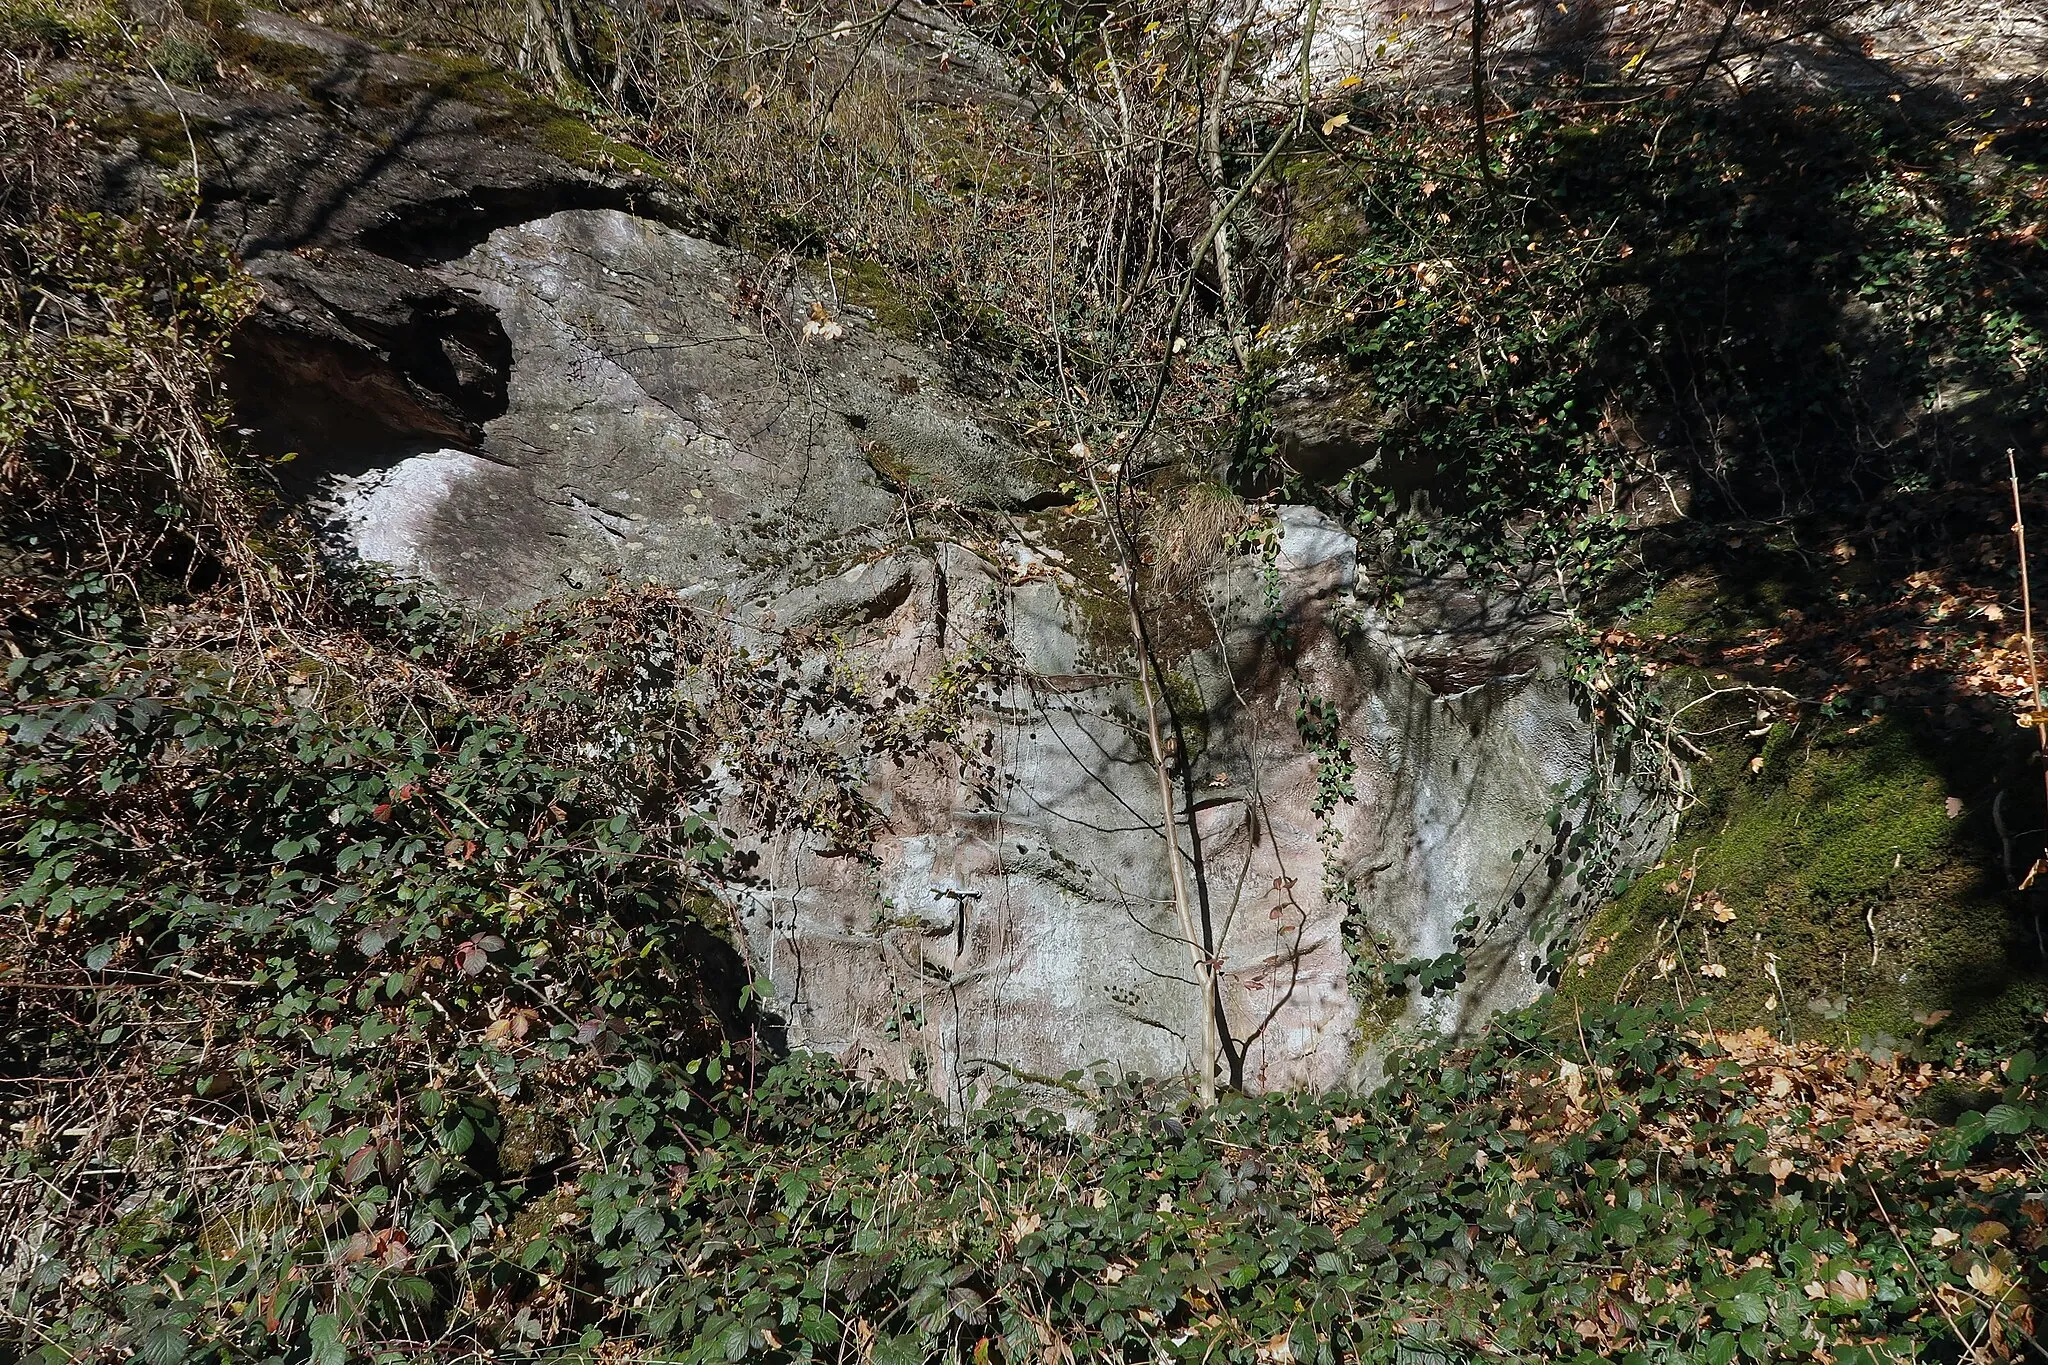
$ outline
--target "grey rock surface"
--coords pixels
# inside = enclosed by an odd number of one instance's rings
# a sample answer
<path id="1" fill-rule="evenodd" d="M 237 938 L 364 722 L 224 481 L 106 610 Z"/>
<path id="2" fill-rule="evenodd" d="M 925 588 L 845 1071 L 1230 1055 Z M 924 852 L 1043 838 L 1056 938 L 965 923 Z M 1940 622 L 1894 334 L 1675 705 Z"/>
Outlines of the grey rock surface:
<path id="1" fill-rule="evenodd" d="M 618 575 L 733 591 L 756 581 L 780 587 L 838 565 L 901 530 L 901 500 L 884 469 L 966 501 L 998 507 L 1024 504 L 1038 492 L 922 347 L 883 335 L 832 297 L 829 281 L 790 266 L 781 269 L 662 224 L 614 209 L 573 209 L 498 229 L 464 256 L 433 268 L 435 278 L 492 311 L 508 337 L 512 356 L 504 412 L 484 422 L 471 451 L 395 447 L 373 472 L 335 480 L 325 502 L 356 550 L 427 577 L 474 601 L 511 606 Z M 409 529 L 403 544 L 392 543 L 388 530 L 400 518 Z"/>
<path id="2" fill-rule="evenodd" d="M 1270 507 L 1272 556 L 1222 560 L 1164 608 L 1179 761 L 1170 856 L 1134 682 L 1136 662 L 1096 526 L 1048 496 L 1002 416 L 961 390 L 946 359 L 840 300 L 830 273 L 733 249 L 664 192 L 497 135 L 404 60 L 279 20 L 257 19 L 331 68 L 331 93 L 394 84 L 402 99 L 191 107 L 217 146 L 209 192 L 216 223 L 236 235 L 267 295 L 235 383 L 257 440 L 300 453 L 301 491 L 352 554 L 426 577 L 460 599 L 507 608 L 616 577 L 665 582 L 717 603 L 746 642 L 802 636 L 888 696 L 956 698 L 940 734 L 883 747 L 853 719 L 817 721 L 815 737 L 860 771 L 877 825 L 860 845 L 794 827 L 742 831 L 752 870 L 721 889 L 797 1043 L 930 1085 L 961 1106 L 991 1085 L 1019 1079 L 1057 1096 L 1068 1073 L 1184 1074 L 1202 1008 L 1168 895 L 1168 856 L 1186 859 L 1220 976 L 1229 1077 L 1252 1089 L 1363 1083 L 1391 1042 L 1412 1031 L 1460 1031 L 1539 994 L 1552 935 L 1599 885 L 1565 849 L 1589 814 L 1604 819 L 1593 845 L 1622 861 L 1656 844 L 1656 812 L 1604 756 L 1578 698 L 1545 664 L 1550 623 L 1439 584 L 1390 617 L 1356 597 L 1353 540 L 1312 510 Z M 1464 983 L 1427 999 L 1384 987 L 1386 964 L 1463 954 Z"/>
<path id="3" fill-rule="evenodd" d="M 1227 1077 L 1253 1089 L 1342 1087 L 1372 1081 L 1390 1043 L 1425 1032 L 1461 1033 L 1542 993 L 1546 952 L 1583 888 L 1551 809 L 1582 820 L 1603 780 L 1588 727 L 1570 687 L 1545 671 L 1532 625 L 1471 617 L 1484 604 L 1444 599 L 1396 622 L 1356 603 L 1352 538 L 1313 510 L 1280 507 L 1273 565 L 1233 564 L 1210 577 L 1198 612 L 1218 643 L 1187 655 L 1177 670 L 1202 699 L 1176 819 L 1194 818 L 1181 843 L 1220 967 Z M 1167 891 L 1166 846 L 1129 655 L 1091 639 L 1084 585 L 948 548 L 908 564 L 915 587 L 867 638 L 877 668 L 917 680 L 982 638 L 1004 641 L 1013 661 L 956 749 L 874 773 L 872 793 L 890 820 L 864 860 L 786 832 L 761 844 L 769 879 L 739 896 L 752 951 L 788 1008 L 793 1040 L 901 1077 L 921 1077 L 962 1106 L 984 1085 L 1105 1073 L 1176 1074 L 1189 1068 L 1200 1023 L 1187 953 Z M 1360 983 L 1373 964 L 1462 953 L 1467 967 L 1458 989 L 1412 1002 Z M 1628 790 L 1604 793 L 1617 851 L 1643 853 L 1657 841 L 1655 810 Z M 938 636 L 930 628 L 939 596 L 985 604 Z M 1310 744 L 1297 714 L 1326 706 L 1330 727 Z M 1026 527 L 1009 562 L 1044 564 Z"/>
<path id="4" fill-rule="evenodd" d="M 1999 0 L 1863 0 L 1852 4 L 1763 6 L 1728 12 L 1670 2 L 1610 6 L 1590 0 L 1500 0 L 1488 8 L 1489 66 L 1496 80 L 1572 78 L 1601 81 L 1632 74 L 1646 90 L 1677 81 L 1726 80 L 1737 88 L 1766 83 L 1802 90 L 1878 92 L 1970 87 L 2038 79 L 2048 68 L 2048 8 Z M 1456 92 L 1469 78 L 1469 6 L 1369 0 L 1335 0 L 1317 10 L 1311 57 L 1312 79 Z M 1269 72 L 1278 87 L 1300 79 L 1292 48 L 1283 45 Z M 1301 14 L 1297 8 L 1269 3 L 1260 7 L 1265 17 L 1284 22 Z"/>

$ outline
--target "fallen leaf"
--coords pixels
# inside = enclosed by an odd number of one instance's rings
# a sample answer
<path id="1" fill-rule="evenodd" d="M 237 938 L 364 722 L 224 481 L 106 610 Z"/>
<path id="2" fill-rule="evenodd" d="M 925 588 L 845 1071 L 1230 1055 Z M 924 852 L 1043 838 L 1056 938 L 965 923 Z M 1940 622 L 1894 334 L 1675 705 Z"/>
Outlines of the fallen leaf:
<path id="1" fill-rule="evenodd" d="M 814 301 L 810 306 L 809 317 L 803 328 L 803 334 L 807 339 L 825 342 L 836 341 L 844 335 L 844 328 L 839 322 L 833 319 L 821 303 Z"/>
<path id="2" fill-rule="evenodd" d="M 1982 1262 L 1977 1262 L 1970 1267 L 1966 1277 L 1971 1287 L 1979 1293 L 1994 1298 L 2000 1297 L 2009 1284 L 2009 1280 L 1998 1267 Z"/>

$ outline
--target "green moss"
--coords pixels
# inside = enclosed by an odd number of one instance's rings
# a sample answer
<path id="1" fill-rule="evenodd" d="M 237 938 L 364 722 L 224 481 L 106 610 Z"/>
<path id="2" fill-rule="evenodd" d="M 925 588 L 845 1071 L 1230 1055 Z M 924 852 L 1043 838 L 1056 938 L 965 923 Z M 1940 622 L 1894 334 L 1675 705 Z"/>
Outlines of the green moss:
<path id="1" fill-rule="evenodd" d="M 171 84 L 189 88 L 202 85 L 213 80 L 217 74 L 214 53 L 206 44 L 183 34 L 171 34 L 157 43 L 150 55 L 151 65 Z"/>
<path id="2" fill-rule="evenodd" d="M 678 895 L 675 902 L 677 908 L 690 920 L 728 946 L 736 946 L 739 930 L 729 907 L 709 892 L 698 888 L 687 888 Z"/>
<path id="3" fill-rule="evenodd" d="M 1406 989 L 1388 989 L 1379 971 L 1388 956 L 1380 944 L 1358 940 L 1353 936 L 1360 926 L 1347 920 L 1346 949 L 1353 959 L 1347 987 L 1358 1008 L 1351 1049 L 1354 1065 L 1376 1051 L 1386 1052 L 1397 1040 L 1394 1032 L 1407 1016 L 1412 1001 Z"/>
<path id="4" fill-rule="evenodd" d="M 930 307 L 901 276 L 876 261 L 857 259 L 834 260 L 831 271 L 831 281 L 841 299 L 870 313 L 879 332 L 914 341 L 930 321 Z M 820 264 L 813 269 L 822 274 L 823 268 Z"/>
<path id="5" fill-rule="evenodd" d="M 189 124 L 170 110 L 131 105 L 100 119 L 94 130 L 112 142 L 133 138 L 137 144 L 137 154 L 154 165 L 171 170 L 190 172 L 195 144 L 203 161 L 206 153 L 205 135 L 219 124 L 196 116 L 189 116 Z"/>
<path id="6" fill-rule="evenodd" d="M 1298 258 L 1311 265 L 1354 251 L 1370 226 L 1355 205 L 1364 179 L 1338 158 L 1304 157 L 1290 164 L 1283 174 L 1300 216 L 1295 230 L 1294 251 Z"/>
<path id="7" fill-rule="evenodd" d="M 1568 965 L 1559 994 L 1564 1003 L 1701 997 L 1716 1027 L 1759 1027 L 1854 1044 L 1874 1038 L 1911 1036 L 1942 1010 L 1970 1033 L 1981 1033 L 2032 984 L 2013 974 L 2008 899 L 1963 819 L 1950 817 L 1948 785 L 1910 728 L 1893 720 L 1774 725 L 1758 752 L 1739 742 L 1723 745 L 1695 771 L 1701 797 L 1664 860 L 1609 906 L 1590 928 L 1586 957 Z M 1726 977 L 1702 973 L 1717 963 Z"/>
<path id="8" fill-rule="evenodd" d="M 502 1134 L 498 1149 L 500 1169 L 509 1174 L 526 1176 L 569 1151 L 573 1139 L 569 1127 L 559 1115 L 534 1105 L 511 1105 L 501 1111 Z"/>
<path id="9" fill-rule="evenodd" d="M 870 466 L 888 489 L 899 494 L 919 488 L 924 481 L 919 470 L 904 459 L 894 446 L 882 439 L 863 442 L 862 451 Z"/>
<path id="10" fill-rule="evenodd" d="M 1187 747 L 1183 762 L 1194 764 L 1207 748 L 1209 741 L 1208 709 L 1203 700 L 1199 686 L 1190 675 L 1178 669 L 1168 668 L 1162 672 L 1161 680 L 1167 706 Z"/>
<path id="11" fill-rule="evenodd" d="M 528 91 L 515 76 L 472 56 L 408 51 L 406 58 L 427 65 L 430 74 L 415 78 L 386 69 L 367 70 L 357 82 L 351 96 L 363 109 L 400 110 L 422 99 L 456 100 L 475 108 L 478 133 L 520 140 L 585 169 L 604 172 L 636 170 L 666 180 L 669 170 L 663 162 L 640 149 L 600 134 L 584 119 Z M 269 40 L 224 23 L 217 27 L 222 48 L 270 82 L 310 93 L 334 70 L 332 60 L 316 49 Z"/>
<path id="12" fill-rule="evenodd" d="M 585 169 L 600 171 L 628 171 L 637 169 L 646 175 L 665 179 L 669 168 L 660 160 L 633 146 L 604 136 L 577 117 L 557 114 L 531 129 L 530 140 L 541 149 Z"/>
<path id="13" fill-rule="evenodd" d="M 186 17 L 216 32 L 239 28 L 247 10 L 238 0 L 179 0 L 179 7 Z"/>
<path id="14" fill-rule="evenodd" d="M 274 41 L 240 28 L 229 28 L 219 32 L 218 40 L 226 59 L 244 64 L 268 83 L 310 94 L 334 68 L 334 60 L 318 50 L 297 44 Z"/>
<path id="15" fill-rule="evenodd" d="M 1629 621 L 1630 630 L 1646 638 L 1663 638 L 1679 634 L 1693 627 L 1717 609 L 1723 599 L 1718 581 L 1711 575 L 1702 573 L 1686 576 L 1663 586 L 1648 608 Z"/>
<path id="16" fill-rule="evenodd" d="M 1098 514 L 1078 512 L 1072 507 L 1060 507 L 1019 517 L 1019 523 L 1032 538 L 1063 556 L 1061 566 L 1074 580 L 1073 590 L 1063 594 L 1084 647 L 1083 666 L 1099 666 L 1102 671 L 1128 671 L 1134 652 L 1128 604 L 1119 580 L 1116 562 Z"/>
<path id="17" fill-rule="evenodd" d="M 666 164 L 638 148 L 599 133 L 584 119 L 528 91 L 513 74 L 463 54 L 412 53 L 408 56 L 431 64 L 435 74 L 426 81 L 394 80 L 373 75 L 364 80 L 359 100 L 369 107 L 401 107 L 424 94 L 461 101 L 476 108 L 478 132 L 521 140 L 584 169 L 599 171 L 637 170 L 662 179 L 669 173 Z"/>
<path id="18" fill-rule="evenodd" d="M 1568 1005 L 1701 997 L 1716 1027 L 1765 1026 L 1783 1034 L 1854 1044 L 1912 1037 L 1939 1016 L 1948 1031 L 1991 1044 L 2026 1038 L 2042 1019 L 2043 987 L 2032 907 L 2008 887 L 2039 800 L 2037 771 L 2009 729 L 1868 690 L 1836 691 L 1833 717 L 1805 708 L 1794 724 L 1774 694 L 1760 722 L 1756 695 L 1736 691 L 1686 714 L 1687 730 L 1712 737 L 1708 760 L 1691 764 L 1697 798 L 1664 860 L 1604 910 L 1587 932 L 1580 959 L 1567 963 L 1558 999 Z M 1677 576 L 1629 626 L 1681 656 L 1718 659 L 1796 613 L 1820 617 L 1855 588 L 1848 575 L 1877 573 L 1864 555 L 1845 565 L 1798 551 L 1789 529 L 1716 541 L 1718 566 Z M 1732 662 L 1725 673 L 1680 669 L 1662 681 L 1667 702 L 1746 681 L 1813 694 L 1828 694 L 1829 680 L 1763 672 L 1750 679 Z M 1701 974 L 1713 962 L 1726 969 L 1726 977 Z"/>
<path id="19" fill-rule="evenodd" d="M 525 1205 L 511 1221 L 504 1234 L 509 1256 L 514 1259 L 528 1246 L 541 1239 L 561 1240 L 560 1229 L 582 1221 L 582 1213 L 578 1206 L 579 1191 L 574 1185 L 563 1185 Z"/>
<path id="20" fill-rule="evenodd" d="M 13 53 L 73 56 L 112 52 L 121 41 L 121 31 L 110 9 L 102 5 L 67 3 L 63 0 L 0 0 L 0 49 Z"/>

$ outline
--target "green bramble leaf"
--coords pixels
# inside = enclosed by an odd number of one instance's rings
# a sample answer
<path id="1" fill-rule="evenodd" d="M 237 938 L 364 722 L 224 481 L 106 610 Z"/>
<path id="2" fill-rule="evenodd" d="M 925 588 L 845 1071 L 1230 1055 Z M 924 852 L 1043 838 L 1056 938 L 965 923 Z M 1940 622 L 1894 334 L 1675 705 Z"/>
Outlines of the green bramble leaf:
<path id="1" fill-rule="evenodd" d="M 1984 1126 L 1992 1133 L 2009 1136 L 2025 1133 L 2032 1124 L 2033 1116 L 2027 1108 L 2008 1103 L 2001 1103 L 1986 1111 L 1983 1117 Z"/>
<path id="2" fill-rule="evenodd" d="M 346 1365 L 347 1355 L 343 1330 L 339 1319 L 334 1313 L 323 1313 L 315 1316 L 308 1325 L 311 1365 Z"/>

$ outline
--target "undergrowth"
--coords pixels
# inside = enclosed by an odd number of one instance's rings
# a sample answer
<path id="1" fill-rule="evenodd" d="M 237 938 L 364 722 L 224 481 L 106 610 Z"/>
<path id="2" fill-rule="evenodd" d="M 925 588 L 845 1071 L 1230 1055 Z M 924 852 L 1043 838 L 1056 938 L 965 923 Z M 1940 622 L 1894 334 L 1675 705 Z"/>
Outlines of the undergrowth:
<path id="1" fill-rule="evenodd" d="M 1475 1046 L 1398 1058 L 1375 1096 L 1237 1098 L 1192 1116 L 1177 1090 L 1102 1081 L 1083 1123 L 999 1102 L 963 1120 L 920 1093 L 775 1052 L 743 948 L 704 883 L 748 871 L 713 810 L 848 836 L 866 827 L 857 766 L 806 740 L 822 707 L 856 702 L 848 680 L 735 649 L 720 624 L 666 593 L 616 591 L 499 622 L 465 621 L 404 588 L 319 572 L 261 465 L 235 446 L 211 373 L 252 295 L 235 263 L 174 207 L 115 218 L 81 212 L 78 130 L 40 92 L 2 85 L 4 305 L 8 691 L 0 708 L 0 1103 L 12 1142 L 0 1157 L 0 1344 L 30 1361 L 811 1360 L 1445 1361 L 1477 1355 L 1657 1361 L 1940 1359 L 2040 1353 L 2031 1301 L 2048 1288 L 2042 1083 L 2031 1052 L 1866 1056 L 1709 1033 L 1677 1011 L 1616 1008 L 1502 1023 Z M 10 7 L 9 30 L 56 49 L 97 38 Z M 940 728 L 974 682 L 963 670 L 920 716 Z M 924 739 L 877 712 L 866 739 L 881 752 Z"/>
<path id="2" fill-rule="evenodd" d="M 1638 528 L 1686 514 L 1713 523 L 1865 522 L 1957 479 L 1995 483 L 2008 444 L 2028 448 L 2048 430 L 2048 300 L 2037 268 L 2048 201 L 2042 147 L 2014 91 L 1951 107 L 1931 93 L 1918 105 L 1768 88 L 1737 98 L 1539 99 L 1500 119 L 1492 179 L 1481 180 L 1467 127 L 1447 111 L 1361 104 L 1325 145 L 1289 166 L 1297 288 L 1276 319 L 1247 397 L 1240 477 L 1335 501 L 1379 548 L 1387 572 L 1554 563 L 1583 594 L 1632 562 Z"/>

